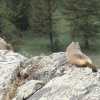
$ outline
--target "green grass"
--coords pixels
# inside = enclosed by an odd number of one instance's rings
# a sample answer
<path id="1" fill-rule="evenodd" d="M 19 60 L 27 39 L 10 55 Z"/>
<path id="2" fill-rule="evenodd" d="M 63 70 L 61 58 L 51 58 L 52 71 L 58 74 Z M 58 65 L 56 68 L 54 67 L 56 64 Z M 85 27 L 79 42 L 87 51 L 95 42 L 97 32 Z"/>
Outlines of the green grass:
<path id="1" fill-rule="evenodd" d="M 27 56 L 32 56 L 30 55 L 35 56 L 42 54 L 50 54 L 51 53 L 50 49 L 47 48 L 48 44 L 49 46 L 49 41 L 47 37 L 42 37 L 44 36 L 38 37 L 31 35 L 26 35 L 21 38 L 22 40 L 21 39 L 22 43 L 22 44 L 18 52 L 19 52 L 24 55 Z"/>
<path id="2" fill-rule="evenodd" d="M 20 45 L 15 46 L 15 50 L 20 53 L 28 57 L 30 57 L 32 55 L 33 56 L 37 56 L 43 54 L 48 55 L 52 53 L 53 53 L 50 48 L 50 41 L 48 36 L 35 36 L 31 34 L 30 35 L 27 31 L 27 35 L 26 33 L 24 36 L 19 39 L 20 40 L 22 41 L 18 41 L 22 43 L 20 44 L 19 42 Z M 61 35 L 60 33 L 58 37 L 57 35 L 57 37 L 59 41 L 59 45 L 60 49 L 56 51 L 58 52 L 63 51 L 64 52 L 65 51 L 67 46 L 69 43 L 68 41 L 67 43 L 69 36 L 65 33 L 61 33 Z M 54 37 L 54 42 L 56 39 L 56 37 Z"/>
<path id="3" fill-rule="evenodd" d="M 91 52 L 89 50 L 88 53 L 92 60 L 95 66 L 98 66 L 96 67 L 100 68 L 100 40 L 98 39 L 94 40 L 89 42 L 91 42 L 91 48 L 93 48 Z"/>
<path id="4" fill-rule="evenodd" d="M 98 68 L 100 68 L 100 54 L 91 54 L 90 57 L 92 60 L 94 65 Z"/>

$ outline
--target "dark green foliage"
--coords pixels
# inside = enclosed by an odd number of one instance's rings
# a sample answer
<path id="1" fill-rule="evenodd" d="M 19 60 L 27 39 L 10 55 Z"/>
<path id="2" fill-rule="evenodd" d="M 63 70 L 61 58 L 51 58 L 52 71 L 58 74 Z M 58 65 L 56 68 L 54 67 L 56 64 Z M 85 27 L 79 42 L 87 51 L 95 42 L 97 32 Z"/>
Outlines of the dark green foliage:
<path id="1" fill-rule="evenodd" d="M 54 42 L 54 52 L 60 51 L 60 43 L 57 37 Z"/>
<path id="2" fill-rule="evenodd" d="M 99 28 L 100 24 L 99 26 L 100 21 L 99 23 L 99 18 L 100 14 L 99 13 L 99 8 L 100 10 L 99 5 L 100 5 L 99 0 L 62 0 L 64 1 L 63 6 L 64 4 L 64 9 L 63 14 L 67 15 L 66 19 L 69 20 L 70 20 L 70 25 L 71 31 L 70 35 L 71 33 L 72 40 L 78 40 L 78 38 L 82 38 L 80 39 L 83 40 L 85 48 L 87 48 L 88 50 L 89 46 L 89 40 L 98 36 Z"/>
<path id="3" fill-rule="evenodd" d="M 28 10 L 30 4 L 30 0 L 18 0 L 14 1 L 16 0 L 11 0 L 12 6 L 11 6 L 13 10 L 13 16 L 12 20 L 15 25 L 16 25 L 17 29 L 21 30 L 22 31 L 23 30 L 27 30 L 28 26 L 28 12 L 29 8 Z"/>
<path id="4" fill-rule="evenodd" d="M 50 28 L 49 30 L 50 24 L 51 23 L 52 24 L 51 20 L 52 22 L 52 14 L 54 10 L 53 3 L 54 5 L 54 0 L 31 0 L 30 15 L 29 20 L 30 24 L 30 28 L 33 30 L 34 34 L 48 34 L 48 31 L 52 30 Z"/>
<path id="5" fill-rule="evenodd" d="M 89 48 L 90 45 L 92 45 L 92 42 L 94 43 L 98 37 L 99 39 L 100 16 L 99 8 L 100 10 L 100 1 L 98 0 L 0 0 L 0 35 L 1 37 L 5 37 L 7 41 L 8 40 L 11 41 L 13 45 L 17 45 L 16 48 L 18 47 L 19 50 L 21 44 L 17 42 L 20 42 L 18 38 L 21 37 L 21 38 L 27 35 L 31 34 L 31 37 L 34 39 L 41 36 L 46 37 L 46 39 L 50 42 L 49 50 L 50 49 L 53 51 L 58 51 L 62 49 L 62 47 L 64 51 L 65 49 L 68 44 L 70 40 L 73 41 L 80 41 L 81 45 L 85 48 Z M 63 12 L 61 16 L 61 11 Z M 35 40 L 36 44 L 38 44 L 37 43 Z M 44 45 L 48 45 L 49 43 L 47 44 Z M 71 39 L 68 38 L 72 37 L 71 38 Z M 40 39 L 36 40 L 38 41 Z M 65 20 L 66 18 L 66 22 Z M 70 29 L 70 33 L 69 31 Z M 58 39 L 59 37 L 59 41 Z M 18 46 L 19 44 L 19 48 Z"/>
<path id="6" fill-rule="evenodd" d="M 53 30 L 53 21 L 52 16 L 55 10 L 55 0 L 31 0 L 30 17 L 29 19 L 30 23 L 30 27 L 32 30 L 34 34 L 44 35 L 48 35 L 50 40 L 51 48 L 52 51 L 54 47 L 53 44 L 54 46 L 53 41 L 53 33 L 54 35 Z"/>
<path id="7" fill-rule="evenodd" d="M 8 4 L 8 1 L 6 0 L 1 0 L 0 3 L 0 35 L 1 37 L 8 36 L 12 36 L 10 35 L 16 31 L 16 29 L 15 25 L 11 22 L 12 14 L 12 12 L 13 14 L 12 9 L 11 10 Z"/>
<path id="8" fill-rule="evenodd" d="M 7 37 L 8 41 L 10 38 L 10 41 L 13 37 L 13 35 L 19 36 L 23 35 L 21 33 L 21 31 L 23 31 L 27 30 L 29 25 L 28 24 L 28 14 L 29 16 L 28 11 L 29 10 L 28 7 L 29 9 L 30 0 L 0 0 L 0 33 L 1 37 L 5 37 L 3 36 Z"/>

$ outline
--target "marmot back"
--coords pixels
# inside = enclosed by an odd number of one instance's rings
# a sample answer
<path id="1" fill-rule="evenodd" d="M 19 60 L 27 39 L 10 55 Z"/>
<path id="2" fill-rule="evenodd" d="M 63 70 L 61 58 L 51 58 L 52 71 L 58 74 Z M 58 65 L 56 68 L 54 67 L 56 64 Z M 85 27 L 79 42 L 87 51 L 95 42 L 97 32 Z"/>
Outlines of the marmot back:
<path id="1" fill-rule="evenodd" d="M 11 44 L 7 43 L 5 43 L 7 42 L 3 40 L 5 39 L 0 38 L 0 50 L 12 50 L 12 48 Z"/>
<path id="2" fill-rule="evenodd" d="M 78 67 L 88 67 L 92 68 L 93 72 L 97 72 L 97 70 L 95 66 L 94 67 L 90 58 L 84 54 L 83 54 L 81 50 L 78 42 L 73 42 L 67 47 L 66 54 L 66 55 L 68 63 L 75 65 Z"/>

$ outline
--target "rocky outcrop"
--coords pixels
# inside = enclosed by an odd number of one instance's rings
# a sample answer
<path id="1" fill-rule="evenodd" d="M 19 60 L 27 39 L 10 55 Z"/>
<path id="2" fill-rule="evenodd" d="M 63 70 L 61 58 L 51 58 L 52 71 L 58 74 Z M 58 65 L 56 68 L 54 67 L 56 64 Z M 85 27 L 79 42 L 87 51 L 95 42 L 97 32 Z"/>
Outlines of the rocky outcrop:
<path id="1" fill-rule="evenodd" d="M 99 100 L 100 98 L 100 75 L 99 70 L 97 73 L 93 73 L 91 69 L 89 68 L 75 68 L 77 67 L 73 65 L 73 66 L 67 63 L 67 60 L 64 52 L 55 53 L 51 55 L 47 56 L 41 55 L 43 56 L 36 56 L 29 59 L 19 54 L 15 53 L 11 51 L 0 51 L 0 75 L 1 75 L 0 80 L 0 100 L 46 100 Z"/>
<path id="2" fill-rule="evenodd" d="M 42 88 L 43 84 L 44 85 L 42 81 L 35 80 L 31 80 L 27 82 L 23 85 L 17 88 L 16 94 L 14 98 L 12 99 L 15 100 L 23 100 L 23 99 L 28 97 L 33 93 L 34 93 L 41 88 Z"/>
<path id="3" fill-rule="evenodd" d="M 22 66 L 27 69 L 27 73 L 29 73 L 29 78 L 28 76 L 27 80 L 35 79 L 39 80 L 43 80 L 44 82 L 45 83 L 46 83 L 53 78 L 60 75 L 63 75 L 66 70 L 67 70 L 70 65 L 68 64 L 67 63 L 66 57 L 64 52 L 59 52 L 61 53 L 55 53 L 49 56 L 39 56 L 33 57 L 29 59 L 24 62 L 21 63 Z"/>
<path id="4" fill-rule="evenodd" d="M 100 74 L 98 73 L 99 74 L 95 74 L 90 70 L 92 69 L 87 68 L 81 69 L 73 67 L 74 68 L 69 68 L 67 72 L 62 76 L 54 78 L 47 83 L 43 88 L 38 91 L 28 99 L 26 100 L 99 100 L 100 98 Z"/>
<path id="5" fill-rule="evenodd" d="M 18 66 L 20 66 L 20 61 L 27 59 L 23 56 L 19 54 L 15 53 L 11 51 L 4 50 L 0 50 L 0 100 L 2 100 L 2 97 L 5 96 L 5 91 L 7 87 L 11 84 L 12 84 L 13 79 L 15 78 L 15 74 L 17 73 Z"/>

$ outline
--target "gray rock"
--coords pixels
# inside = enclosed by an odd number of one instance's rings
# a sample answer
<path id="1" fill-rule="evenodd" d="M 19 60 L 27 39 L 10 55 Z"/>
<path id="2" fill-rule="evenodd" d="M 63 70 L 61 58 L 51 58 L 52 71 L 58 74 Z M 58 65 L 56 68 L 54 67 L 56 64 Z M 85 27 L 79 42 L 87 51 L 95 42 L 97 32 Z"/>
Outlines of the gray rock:
<path id="1" fill-rule="evenodd" d="M 95 73 L 95 74 L 90 70 L 92 69 L 86 68 L 79 68 L 71 67 L 73 68 L 69 68 L 69 69 L 66 73 L 65 75 L 58 77 L 54 78 L 49 82 L 41 89 L 38 91 L 28 99 L 26 100 L 100 100 L 100 73 Z"/>
<path id="2" fill-rule="evenodd" d="M 2 100 L 2 97 L 6 95 L 4 95 L 5 90 L 12 82 L 16 76 L 17 73 L 19 72 L 21 76 L 23 76 L 20 80 L 22 84 L 20 86 L 18 85 L 17 89 L 15 92 L 15 97 L 11 100 L 21 100 L 24 98 L 26 98 L 26 100 L 100 100 L 100 71 L 94 74 L 90 68 L 75 68 L 77 67 L 73 65 L 73 66 L 67 63 L 67 60 L 64 52 L 55 53 L 49 56 L 43 56 L 45 55 L 33 57 L 29 59 L 28 59 L 21 55 L 13 52 L 11 51 L 1 50 L 0 53 L 0 96 L 0 100 Z M 26 74 L 30 76 L 29 77 L 24 79 L 24 75 Z M 46 84 L 44 87 L 44 83 Z"/>
<path id="3" fill-rule="evenodd" d="M 42 88 L 43 84 L 43 82 L 38 80 L 31 80 L 27 82 L 23 85 L 17 88 L 16 94 L 14 98 L 11 100 L 23 100 L 23 98 L 27 98 L 29 96 L 33 93 L 35 93 L 38 89 Z"/>
<path id="4" fill-rule="evenodd" d="M 26 59 L 25 57 L 17 53 L 12 52 L 14 51 L 0 50 L 0 100 L 1 100 L 2 96 L 3 97 L 5 89 L 9 86 L 7 85 L 10 85 L 11 84 L 14 77 L 15 73 L 18 68 L 19 65 L 20 67 L 20 62 Z"/>
<path id="5" fill-rule="evenodd" d="M 62 75 L 64 74 L 64 70 L 65 72 L 69 66 L 69 64 L 67 64 L 67 66 L 63 66 L 67 63 L 66 57 L 64 52 L 58 52 L 60 53 L 55 53 L 49 56 L 39 56 L 33 57 L 30 59 L 25 62 L 27 63 L 23 63 L 23 66 L 27 67 L 28 71 L 27 73 L 31 74 L 30 75 L 28 79 L 28 80 L 35 79 L 42 80 L 46 83 L 51 79 L 57 76 Z"/>

